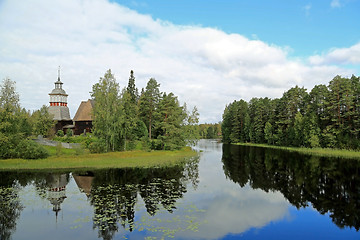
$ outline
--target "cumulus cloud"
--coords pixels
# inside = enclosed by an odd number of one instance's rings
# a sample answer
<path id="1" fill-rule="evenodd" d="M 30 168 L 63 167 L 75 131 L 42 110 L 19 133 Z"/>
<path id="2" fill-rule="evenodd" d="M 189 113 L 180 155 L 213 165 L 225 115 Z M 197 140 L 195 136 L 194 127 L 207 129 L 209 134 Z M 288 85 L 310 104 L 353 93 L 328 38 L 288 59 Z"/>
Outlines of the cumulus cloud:
<path id="1" fill-rule="evenodd" d="M 347 64 L 360 64 L 360 42 L 348 48 L 339 48 L 333 49 L 327 53 L 326 53 L 322 55 L 315 55 L 310 57 L 309 59 L 310 63 L 315 65 L 328 64 L 344 65 Z"/>
<path id="2" fill-rule="evenodd" d="M 221 120 L 222 111 L 227 103 L 240 98 L 248 100 L 253 97 L 280 97 L 283 92 L 296 84 L 309 88 L 318 83 L 326 83 L 337 74 L 348 75 L 351 71 L 332 65 L 324 65 L 312 64 L 317 57 L 321 59 L 325 56 L 314 56 L 309 64 L 297 59 L 290 59 L 287 47 L 275 46 L 256 39 L 252 40 L 238 34 L 228 34 L 218 29 L 195 26 L 180 26 L 142 14 L 120 5 L 103 0 L 82 1 L 78 0 L 45 1 L 37 0 L 29 2 L 8 0 L 0 4 L 0 78 L 9 77 L 17 82 L 17 88 L 20 94 L 22 106 L 28 109 L 35 110 L 48 103 L 48 94 L 52 89 L 57 78 L 57 67 L 61 65 L 61 78 L 64 83 L 64 88 L 67 92 L 71 115 L 73 116 L 80 102 L 87 99 L 92 86 L 110 67 L 122 87 L 126 85 L 131 68 L 135 71 L 136 83 L 139 88 L 144 87 L 151 76 L 161 84 L 161 91 L 175 92 L 181 102 L 186 102 L 190 108 L 196 104 L 201 115 L 201 122 L 215 122 Z"/>

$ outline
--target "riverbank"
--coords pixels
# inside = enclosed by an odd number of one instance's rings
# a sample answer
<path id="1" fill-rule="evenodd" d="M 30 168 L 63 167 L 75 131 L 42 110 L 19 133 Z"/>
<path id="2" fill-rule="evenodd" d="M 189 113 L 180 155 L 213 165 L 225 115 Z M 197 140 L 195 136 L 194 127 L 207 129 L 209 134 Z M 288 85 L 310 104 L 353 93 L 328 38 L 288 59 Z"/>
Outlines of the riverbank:
<path id="1" fill-rule="evenodd" d="M 189 148 L 185 148 L 181 150 L 171 151 L 150 151 L 152 152 L 140 151 L 114 152 L 99 154 L 85 154 L 77 155 L 69 149 L 60 156 L 51 156 L 45 159 L 30 160 L 20 159 L 10 159 L 0 160 L 0 170 L 24 170 L 55 169 L 95 169 L 118 168 L 147 167 L 164 166 L 168 166 L 180 163 L 188 158 L 195 157 L 198 153 Z"/>
<path id="2" fill-rule="evenodd" d="M 251 146 L 267 148 L 278 149 L 295 152 L 300 152 L 298 153 L 317 156 L 324 157 L 333 157 L 342 158 L 359 159 L 360 161 L 360 151 L 350 150 L 339 149 L 323 148 L 305 148 L 291 147 L 277 146 L 264 144 L 244 143 L 237 143 L 233 145 Z"/>

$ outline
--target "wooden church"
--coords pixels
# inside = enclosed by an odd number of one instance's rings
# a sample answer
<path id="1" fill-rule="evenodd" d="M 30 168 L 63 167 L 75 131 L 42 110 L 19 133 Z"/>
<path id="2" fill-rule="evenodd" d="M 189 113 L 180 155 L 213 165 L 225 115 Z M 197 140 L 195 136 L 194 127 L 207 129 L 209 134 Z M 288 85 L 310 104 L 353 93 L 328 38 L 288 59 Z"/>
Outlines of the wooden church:
<path id="1" fill-rule="evenodd" d="M 55 128 L 55 132 L 59 131 L 57 130 L 63 130 L 66 134 L 66 130 L 74 128 L 73 122 L 71 118 L 70 119 L 70 114 L 69 109 L 67 105 L 67 97 L 68 95 L 62 87 L 63 84 L 60 79 L 60 70 L 59 68 L 58 74 L 58 78 L 56 82 L 55 83 L 55 88 L 51 91 L 53 92 L 49 93 L 50 99 L 49 113 L 53 115 L 53 118 L 56 122 Z"/>

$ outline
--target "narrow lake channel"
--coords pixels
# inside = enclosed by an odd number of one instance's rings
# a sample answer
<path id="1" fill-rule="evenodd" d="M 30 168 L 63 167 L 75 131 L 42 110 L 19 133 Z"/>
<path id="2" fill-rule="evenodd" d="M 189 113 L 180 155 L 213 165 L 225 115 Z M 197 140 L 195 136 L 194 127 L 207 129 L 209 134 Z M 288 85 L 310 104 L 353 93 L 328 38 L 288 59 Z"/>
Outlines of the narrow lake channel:
<path id="1" fill-rule="evenodd" d="M 44 172 L 40 171 L 12 171 L 0 172 L 0 239 L 27 239 L 160 239 L 360 239 L 360 160 L 354 160 L 308 156 L 279 150 L 221 144 L 214 140 L 201 140 L 195 148 L 199 152 L 199 156 L 182 165 L 165 168 L 133 169 L 115 169 L 71 172 L 63 171 Z"/>

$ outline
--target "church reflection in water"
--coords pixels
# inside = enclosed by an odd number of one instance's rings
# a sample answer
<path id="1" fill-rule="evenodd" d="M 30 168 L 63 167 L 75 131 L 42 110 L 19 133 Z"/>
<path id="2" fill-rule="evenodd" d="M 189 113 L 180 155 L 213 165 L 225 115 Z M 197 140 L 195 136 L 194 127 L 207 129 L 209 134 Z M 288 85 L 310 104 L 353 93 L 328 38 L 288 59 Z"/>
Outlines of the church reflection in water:
<path id="1" fill-rule="evenodd" d="M 92 183 L 94 179 L 94 173 L 89 171 L 88 172 L 81 174 L 77 173 L 73 173 L 72 175 L 80 191 L 86 194 L 87 197 L 89 197 L 91 193 L 92 185 Z"/>
<path id="2" fill-rule="evenodd" d="M 47 198 L 53 206 L 53 210 L 55 213 L 57 218 L 59 212 L 61 209 L 61 205 L 64 201 L 66 197 L 66 185 L 68 184 L 68 180 L 69 178 L 68 174 L 52 174 L 50 175 L 49 175 L 47 183 L 48 187 L 47 192 Z"/>

